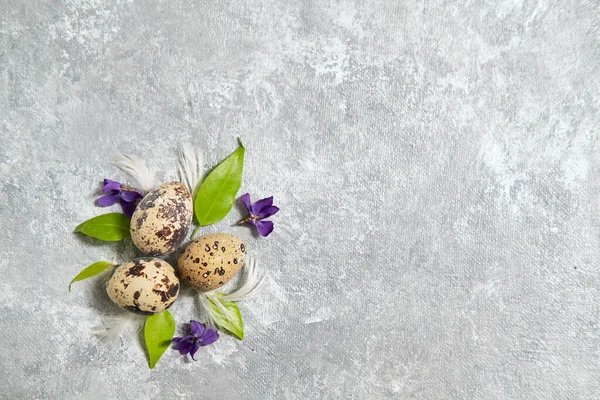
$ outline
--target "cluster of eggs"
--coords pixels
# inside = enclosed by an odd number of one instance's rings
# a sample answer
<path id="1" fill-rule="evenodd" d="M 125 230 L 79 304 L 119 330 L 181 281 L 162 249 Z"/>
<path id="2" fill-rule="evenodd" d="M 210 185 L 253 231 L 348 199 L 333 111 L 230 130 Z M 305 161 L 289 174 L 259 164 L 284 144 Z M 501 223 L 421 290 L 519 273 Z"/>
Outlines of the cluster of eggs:
<path id="1" fill-rule="evenodd" d="M 155 257 L 171 253 L 181 245 L 187 234 L 192 221 L 193 209 L 191 195 L 185 186 L 176 181 L 158 186 L 147 194 L 138 204 L 131 218 L 130 232 L 132 240 L 138 249 L 150 257 L 139 258 L 118 266 L 106 285 L 107 292 L 112 301 L 124 309 L 141 314 L 155 314 L 166 310 L 176 299 L 179 293 L 180 282 L 173 267 L 164 260 Z M 233 278 L 241 269 L 244 263 L 246 254 L 246 244 L 236 236 L 222 233 L 205 235 L 189 243 L 178 259 L 178 269 L 179 277 L 191 286 L 202 291 L 209 291 L 221 287 Z"/>

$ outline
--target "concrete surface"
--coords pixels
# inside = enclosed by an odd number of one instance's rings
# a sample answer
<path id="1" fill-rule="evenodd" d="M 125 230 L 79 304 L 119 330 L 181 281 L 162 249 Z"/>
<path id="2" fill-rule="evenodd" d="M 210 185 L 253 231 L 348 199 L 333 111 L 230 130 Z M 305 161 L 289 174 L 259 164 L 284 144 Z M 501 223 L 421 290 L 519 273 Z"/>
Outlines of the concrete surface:
<path id="1" fill-rule="evenodd" d="M 87 399 L 405 399 L 596 399 L 600 390 L 600 225 L 599 134 L 600 2 L 588 0 L 424 1 L 127 1 L 123 0 L 39 1 L 0 0 L 0 273 L 0 396 L 4 398 Z M 175 153 L 180 144 L 203 150 L 209 168 L 235 149 L 237 136 L 242 138 L 248 150 L 242 190 L 256 196 L 274 195 L 281 212 L 273 218 L 276 232 L 266 240 L 254 237 L 248 228 L 230 226 L 241 216 L 238 210 L 204 232 L 226 231 L 243 237 L 270 275 L 268 287 L 259 299 L 241 305 L 247 337 L 242 343 L 224 336 L 217 347 L 202 349 L 193 363 L 169 349 L 154 371 L 149 369 L 134 323 L 120 341 L 106 345 L 93 339 L 92 330 L 116 310 L 95 282 L 80 282 L 68 294 L 67 283 L 86 265 L 102 259 L 128 259 L 135 254 L 128 243 L 105 244 L 76 237 L 71 232 L 78 223 L 107 210 L 93 206 L 102 178 L 127 179 L 108 162 L 116 151 L 145 157 L 161 183 L 176 178 Z M 196 314 L 192 297 L 185 296 L 171 309 L 180 326 Z"/>

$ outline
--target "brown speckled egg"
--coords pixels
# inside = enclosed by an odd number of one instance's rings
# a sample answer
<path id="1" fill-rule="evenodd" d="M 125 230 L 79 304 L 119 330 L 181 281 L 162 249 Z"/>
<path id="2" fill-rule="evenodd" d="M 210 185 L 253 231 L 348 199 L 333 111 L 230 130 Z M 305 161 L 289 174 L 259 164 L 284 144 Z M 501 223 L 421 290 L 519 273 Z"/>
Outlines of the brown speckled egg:
<path id="1" fill-rule="evenodd" d="M 125 309 L 140 314 L 152 314 L 159 313 L 167 309 L 177 298 L 180 286 L 179 281 L 172 266 L 165 261 L 157 258 L 139 258 L 121 265 L 116 268 L 113 274 L 106 284 L 107 293 L 113 302 Z"/>
<path id="2" fill-rule="evenodd" d="M 191 224 L 193 209 L 191 195 L 185 186 L 177 182 L 172 182 L 159 186 L 150 192 L 140 201 L 131 218 L 130 231 L 133 242 L 142 252 L 151 255 L 162 255 L 174 251 L 183 241 Z"/>
<path id="3" fill-rule="evenodd" d="M 246 244 L 236 236 L 228 234 L 208 234 L 192 241 L 180 255 L 178 261 L 178 270 L 181 280 L 202 291 L 209 291 L 221 287 L 235 276 L 243 266 L 246 255 Z"/>

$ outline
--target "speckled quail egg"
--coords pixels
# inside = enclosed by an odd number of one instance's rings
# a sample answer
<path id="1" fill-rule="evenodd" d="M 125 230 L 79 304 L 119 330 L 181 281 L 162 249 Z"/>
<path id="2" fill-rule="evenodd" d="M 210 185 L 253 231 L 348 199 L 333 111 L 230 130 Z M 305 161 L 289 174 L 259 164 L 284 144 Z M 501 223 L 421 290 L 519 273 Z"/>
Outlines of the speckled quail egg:
<path id="1" fill-rule="evenodd" d="M 177 298 L 180 286 L 179 281 L 172 266 L 165 261 L 157 258 L 140 258 L 123 264 L 116 268 L 113 274 L 106 283 L 107 292 L 111 300 L 121 307 L 138 314 L 152 314 L 159 313 L 167 309 Z"/>
<path id="2" fill-rule="evenodd" d="M 140 201 L 131 218 L 130 231 L 133 242 L 142 252 L 153 256 L 166 254 L 175 250 L 183 241 L 191 224 L 193 209 L 191 195 L 185 186 L 178 182 L 172 182 L 159 186 L 150 192 Z"/>
<path id="3" fill-rule="evenodd" d="M 233 235 L 220 233 L 222 234 L 208 234 L 192 241 L 180 255 L 178 261 L 178 271 L 181 279 L 193 287 L 202 291 L 210 291 L 222 286 L 233 278 L 240 270 L 244 263 L 246 255 L 246 244 L 239 238 Z"/>

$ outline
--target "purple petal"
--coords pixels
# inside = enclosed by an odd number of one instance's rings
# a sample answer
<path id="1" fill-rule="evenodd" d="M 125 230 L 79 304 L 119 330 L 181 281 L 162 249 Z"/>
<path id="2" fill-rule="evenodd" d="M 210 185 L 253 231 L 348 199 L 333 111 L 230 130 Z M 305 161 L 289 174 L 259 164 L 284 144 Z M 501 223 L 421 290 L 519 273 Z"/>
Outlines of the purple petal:
<path id="1" fill-rule="evenodd" d="M 204 333 L 205 333 L 205 326 L 197 321 L 193 320 L 190 321 L 191 326 L 191 330 L 193 335 L 198 338 L 201 338 Z"/>
<path id="2" fill-rule="evenodd" d="M 256 226 L 257 220 L 253 218 L 250 218 L 244 221 L 244 222 L 248 224 L 250 224 Z"/>
<path id="3" fill-rule="evenodd" d="M 119 199 L 119 195 L 120 194 L 117 193 L 105 196 L 104 196 L 98 199 L 97 201 L 100 206 L 105 207 L 114 205 L 118 200 Z"/>
<path id="4" fill-rule="evenodd" d="M 251 209 L 252 214 L 257 215 L 264 209 L 273 205 L 273 196 L 270 197 L 259 200 L 252 205 L 252 211 Z"/>
<path id="5" fill-rule="evenodd" d="M 196 353 L 200 346 L 200 343 L 198 341 L 194 341 L 193 343 L 193 347 L 190 352 L 189 352 L 193 360 L 196 361 L 194 357 L 195 353 Z"/>
<path id="6" fill-rule="evenodd" d="M 209 345 L 213 343 L 219 339 L 219 335 L 217 331 L 213 329 L 207 329 L 204 335 L 202 336 L 201 341 L 203 346 Z"/>
<path id="7" fill-rule="evenodd" d="M 194 343 L 197 343 L 197 340 L 191 340 L 195 338 L 191 335 L 188 335 L 179 341 L 175 347 L 180 353 L 180 354 L 184 355 L 190 353 L 194 346 Z"/>
<path id="8" fill-rule="evenodd" d="M 246 193 L 240 197 L 241 200 L 245 206 L 248 212 L 251 213 L 252 211 L 252 207 L 249 193 Z"/>
<path id="9" fill-rule="evenodd" d="M 104 186 L 102 190 L 102 192 L 106 194 L 107 193 L 114 191 L 120 192 L 121 190 L 121 184 L 118 182 L 107 179 L 104 179 Z"/>
<path id="10" fill-rule="evenodd" d="M 171 342 L 176 344 L 180 342 L 183 338 L 181 337 L 175 337 L 171 340 L 173 341 Z"/>
<path id="11" fill-rule="evenodd" d="M 255 224 L 260 235 L 264 237 L 267 237 L 273 230 L 274 225 L 272 221 L 257 221 L 256 224 Z"/>
<path id="12" fill-rule="evenodd" d="M 119 199 L 119 204 L 120 204 L 124 214 L 131 218 L 136 208 L 136 204 L 123 201 L 122 199 Z"/>
<path id="13" fill-rule="evenodd" d="M 124 201 L 129 202 L 134 202 L 138 199 L 142 198 L 143 196 L 138 191 L 130 190 L 122 190 L 121 193 L 121 197 Z"/>
<path id="14" fill-rule="evenodd" d="M 279 211 L 279 208 L 275 206 L 271 206 L 263 209 L 257 216 L 261 219 L 267 218 L 275 214 Z"/>

